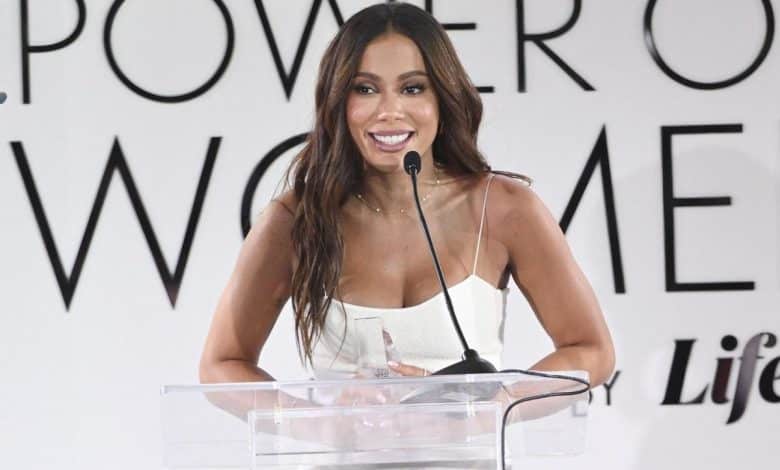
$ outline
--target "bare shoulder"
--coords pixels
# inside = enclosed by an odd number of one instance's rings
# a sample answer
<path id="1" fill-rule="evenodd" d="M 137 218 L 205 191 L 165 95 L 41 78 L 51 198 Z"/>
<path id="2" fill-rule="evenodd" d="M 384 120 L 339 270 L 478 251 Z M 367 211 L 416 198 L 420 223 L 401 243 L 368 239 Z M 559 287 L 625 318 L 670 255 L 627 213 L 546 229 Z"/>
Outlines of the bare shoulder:
<path id="1" fill-rule="evenodd" d="M 533 190 L 527 180 L 512 177 L 502 174 L 495 174 L 491 185 L 488 208 L 488 217 L 504 222 L 519 221 L 531 219 L 546 215 L 548 211 L 545 205 Z"/>
<path id="2" fill-rule="evenodd" d="M 292 240 L 292 233 L 294 222 L 295 199 L 293 195 L 284 193 L 267 204 L 256 218 L 244 241 L 237 262 L 234 278 L 237 285 L 246 290 L 248 298 L 257 286 L 265 286 L 265 292 L 270 294 L 270 298 L 283 304 L 289 294 L 289 285 L 295 263 L 295 258 Z"/>
<path id="3" fill-rule="evenodd" d="M 293 189 L 288 189 L 278 196 L 271 200 L 269 207 L 273 205 L 278 205 L 285 209 L 293 218 L 299 204 L 299 200 L 295 193 Z"/>
<path id="4" fill-rule="evenodd" d="M 491 186 L 490 201 L 488 205 L 488 218 L 494 229 L 495 237 L 506 246 L 510 255 L 510 263 L 514 266 L 523 266 L 527 268 L 543 265 L 551 260 L 568 258 L 568 249 L 564 235 L 558 223 L 542 200 L 526 182 L 498 174 L 494 179 L 495 188 Z"/>
<path id="5" fill-rule="evenodd" d="M 247 242 L 251 245 L 258 243 L 267 243 L 271 241 L 280 243 L 285 242 L 289 242 L 295 218 L 295 212 L 297 209 L 298 201 L 293 191 L 290 190 L 283 193 L 270 201 L 257 216 L 247 237 Z"/>

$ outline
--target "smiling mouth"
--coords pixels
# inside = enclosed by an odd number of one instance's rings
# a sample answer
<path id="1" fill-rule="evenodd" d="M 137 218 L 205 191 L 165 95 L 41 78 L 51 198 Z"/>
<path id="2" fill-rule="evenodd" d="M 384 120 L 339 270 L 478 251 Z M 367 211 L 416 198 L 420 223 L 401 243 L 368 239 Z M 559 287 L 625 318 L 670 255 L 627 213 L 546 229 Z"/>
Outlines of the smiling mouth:
<path id="1" fill-rule="evenodd" d="M 375 133 L 369 133 L 369 135 L 380 150 L 387 151 L 396 151 L 402 149 L 415 133 L 411 131 L 401 132 L 395 134 L 384 134 L 380 135 Z"/>

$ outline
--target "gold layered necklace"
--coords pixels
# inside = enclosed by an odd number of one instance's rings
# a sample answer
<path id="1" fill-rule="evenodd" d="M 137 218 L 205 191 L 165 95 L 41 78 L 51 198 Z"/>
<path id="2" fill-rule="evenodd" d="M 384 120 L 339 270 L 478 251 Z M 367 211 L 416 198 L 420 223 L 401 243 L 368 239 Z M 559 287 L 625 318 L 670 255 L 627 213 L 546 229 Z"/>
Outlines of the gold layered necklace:
<path id="1" fill-rule="evenodd" d="M 421 205 L 425 204 L 426 202 L 438 187 L 440 185 L 440 181 L 438 171 L 434 170 L 435 174 L 435 180 L 432 182 L 424 182 L 423 184 L 433 185 L 433 188 L 426 194 L 420 198 Z M 384 212 L 381 208 L 376 206 L 372 206 L 365 198 L 362 193 L 354 193 L 355 197 L 368 208 L 373 212 L 380 214 Z M 399 209 L 400 214 L 405 214 L 414 207 L 414 203 L 411 207 L 407 207 Z"/>

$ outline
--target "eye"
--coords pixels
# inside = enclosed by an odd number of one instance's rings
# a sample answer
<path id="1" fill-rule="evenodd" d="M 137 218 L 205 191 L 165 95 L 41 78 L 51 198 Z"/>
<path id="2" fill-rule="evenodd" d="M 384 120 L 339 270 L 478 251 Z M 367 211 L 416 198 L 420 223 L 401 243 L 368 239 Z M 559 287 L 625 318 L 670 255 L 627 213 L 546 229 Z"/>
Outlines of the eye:
<path id="1" fill-rule="evenodd" d="M 421 84 L 412 84 L 404 86 L 402 90 L 404 94 L 408 94 L 415 95 L 420 94 L 426 89 L 425 85 L 420 83 Z"/>
<path id="2" fill-rule="evenodd" d="M 365 84 L 358 84 L 353 87 L 353 88 L 355 92 L 362 95 L 366 95 L 375 93 L 376 91 L 372 86 Z"/>

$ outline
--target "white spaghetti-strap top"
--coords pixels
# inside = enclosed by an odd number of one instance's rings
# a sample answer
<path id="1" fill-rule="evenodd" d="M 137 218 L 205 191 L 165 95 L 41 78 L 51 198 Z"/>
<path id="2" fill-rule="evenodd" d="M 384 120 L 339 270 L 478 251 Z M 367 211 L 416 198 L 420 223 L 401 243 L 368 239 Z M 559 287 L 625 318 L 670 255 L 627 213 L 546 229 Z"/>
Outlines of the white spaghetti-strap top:
<path id="1" fill-rule="evenodd" d="M 377 308 L 351 304 L 334 299 L 330 305 L 322 332 L 313 349 L 313 376 L 318 379 L 351 377 L 357 373 L 358 351 L 358 342 L 355 336 L 355 319 L 369 317 L 381 317 L 385 331 L 392 339 L 393 346 L 400 355 L 401 362 L 434 371 L 461 360 L 463 350 L 447 310 L 443 293 L 439 292 L 434 297 L 414 306 L 398 308 Z M 501 360 L 507 289 L 498 289 L 477 275 L 476 270 L 485 220 L 488 191 L 493 177 L 491 173 L 486 185 L 472 272 L 467 278 L 448 288 L 462 330 L 470 347 L 477 350 L 482 357 L 501 370 Z"/>

